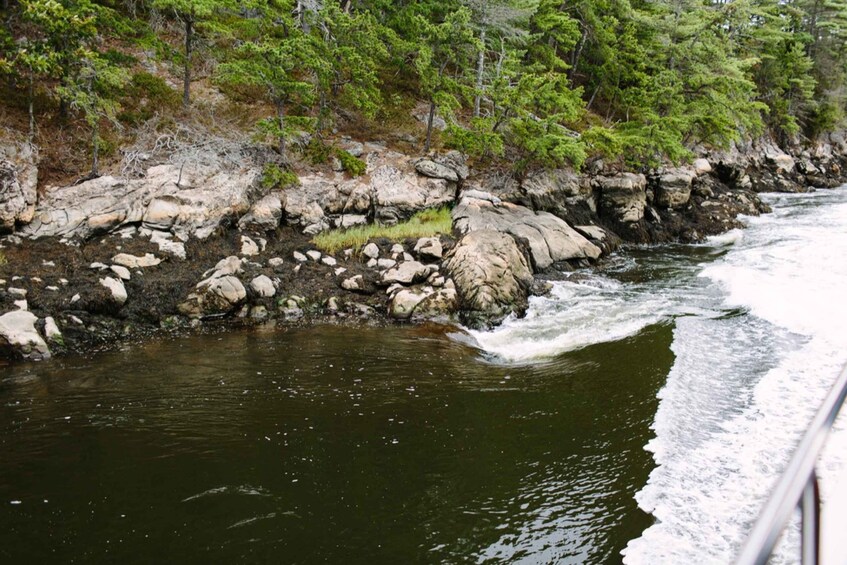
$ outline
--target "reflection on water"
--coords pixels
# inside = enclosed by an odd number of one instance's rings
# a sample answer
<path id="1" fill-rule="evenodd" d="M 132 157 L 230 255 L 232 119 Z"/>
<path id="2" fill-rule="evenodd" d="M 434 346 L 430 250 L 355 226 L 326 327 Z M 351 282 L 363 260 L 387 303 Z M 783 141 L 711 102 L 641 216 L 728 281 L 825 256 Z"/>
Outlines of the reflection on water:
<path id="1" fill-rule="evenodd" d="M 656 394 L 672 363 L 670 326 L 660 324 L 620 342 L 596 345 L 535 365 L 498 365 L 482 359 L 477 351 L 445 336 L 439 328 L 352 329 L 335 327 L 194 337 L 153 343 L 89 359 L 73 358 L 4 370 L 0 390 L 0 562 L 206 562 L 210 561 L 398 563 L 467 562 L 618 562 L 620 550 L 650 523 L 633 499 L 653 466 L 644 448 L 657 403 Z"/>

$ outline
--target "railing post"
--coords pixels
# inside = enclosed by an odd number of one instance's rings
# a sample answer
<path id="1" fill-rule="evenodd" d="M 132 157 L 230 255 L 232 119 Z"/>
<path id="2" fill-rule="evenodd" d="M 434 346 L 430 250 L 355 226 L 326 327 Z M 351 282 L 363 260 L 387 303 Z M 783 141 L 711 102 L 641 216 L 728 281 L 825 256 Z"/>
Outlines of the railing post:
<path id="1" fill-rule="evenodd" d="M 814 468 L 807 481 L 803 493 L 801 503 L 802 523 L 801 527 L 802 547 L 802 565 L 818 565 L 819 559 L 820 525 L 820 500 L 818 480 L 816 470 Z"/>

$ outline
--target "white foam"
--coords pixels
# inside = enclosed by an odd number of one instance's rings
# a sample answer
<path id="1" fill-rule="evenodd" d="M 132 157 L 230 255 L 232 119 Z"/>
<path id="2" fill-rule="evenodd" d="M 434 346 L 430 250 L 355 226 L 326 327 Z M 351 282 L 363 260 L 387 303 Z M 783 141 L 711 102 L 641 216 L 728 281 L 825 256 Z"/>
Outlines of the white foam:
<path id="1" fill-rule="evenodd" d="M 660 396 L 660 404 L 653 426 L 656 436 L 647 447 L 658 463 L 646 486 L 636 497 L 640 507 L 656 516 L 658 522 L 629 544 L 624 552 L 625 564 L 668 562 L 730 563 L 806 426 L 847 359 L 847 302 L 843 295 L 847 285 L 847 197 L 843 191 L 813 195 L 774 197 L 775 215 L 750 220 L 746 236 L 719 261 L 703 269 L 702 277 L 718 282 L 726 291 L 726 305 L 747 308 L 750 315 L 727 320 L 679 319 L 673 345 L 677 359 Z M 837 427 L 823 461 L 823 493 L 826 498 L 830 479 L 841 471 L 847 458 L 847 441 L 842 423 Z M 772 562 L 796 562 L 797 529 L 789 528 L 788 538 Z"/>

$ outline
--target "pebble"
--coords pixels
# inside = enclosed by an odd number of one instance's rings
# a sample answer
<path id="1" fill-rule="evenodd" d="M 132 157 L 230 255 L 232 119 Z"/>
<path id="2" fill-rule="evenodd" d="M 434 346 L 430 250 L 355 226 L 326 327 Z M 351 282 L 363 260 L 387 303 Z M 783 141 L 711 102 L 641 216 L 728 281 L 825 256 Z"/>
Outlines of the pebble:
<path id="1" fill-rule="evenodd" d="M 15 296 L 19 297 L 24 298 L 27 296 L 27 291 L 26 289 L 11 287 L 9 289 L 8 287 L 8 292 L 11 296 Z"/>
<path id="2" fill-rule="evenodd" d="M 268 260 L 268 265 L 273 268 L 278 267 L 283 265 L 284 263 L 283 259 L 278 257 L 275 257 Z"/>
<path id="3" fill-rule="evenodd" d="M 297 261 L 302 263 L 308 261 L 308 258 L 304 254 L 294 250 L 293 254 L 293 258 Z"/>
<path id="4" fill-rule="evenodd" d="M 326 265 L 331 267 L 335 267 L 337 265 L 337 261 L 335 258 L 328 256 L 324 256 L 321 258 L 321 262 Z"/>
<path id="5" fill-rule="evenodd" d="M 322 255 L 319 251 L 315 250 L 310 250 L 305 254 L 309 257 L 308 258 L 316 262 L 320 261 Z"/>

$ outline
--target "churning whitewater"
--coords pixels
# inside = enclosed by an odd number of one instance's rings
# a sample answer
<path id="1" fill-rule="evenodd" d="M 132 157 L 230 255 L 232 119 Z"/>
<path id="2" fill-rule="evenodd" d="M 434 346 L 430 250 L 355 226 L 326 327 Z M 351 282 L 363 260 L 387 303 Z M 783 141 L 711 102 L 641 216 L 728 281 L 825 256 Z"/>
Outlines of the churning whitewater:
<path id="1" fill-rule="evenodd" d="M 550 296 L 533 299 L 525 319 L 511 319 L 492 332 L 471 332 L 481 349 L 504 362 L 530 362 L 601 342 L 623 339 L 654 323 L 673 323 L 675 362 L 659 395 L 660 404 L 652 427 L 656 435 L 645 448 L 653 454 L 657 466 L 635 499 L 657 521 L 624 549 L 624 563 L 730 563 L 813 414 L 847 360 L 847 299 L 847 189 L 796 195 L 767 195 L 773 214 L 745 219 L 746 227 L 697 245 L 624 252 L 602 274 L 578 273 L 571 281 L 557 282 Z M 847 461 L 847 430 L 841 417 L 823 459 L 823 496 L 827 496 L 827 479 Z M 775 561 L 796 561 L 793 547 L 782 547 Z M 787 545 L 797 544 L 793 535 Z"/>

